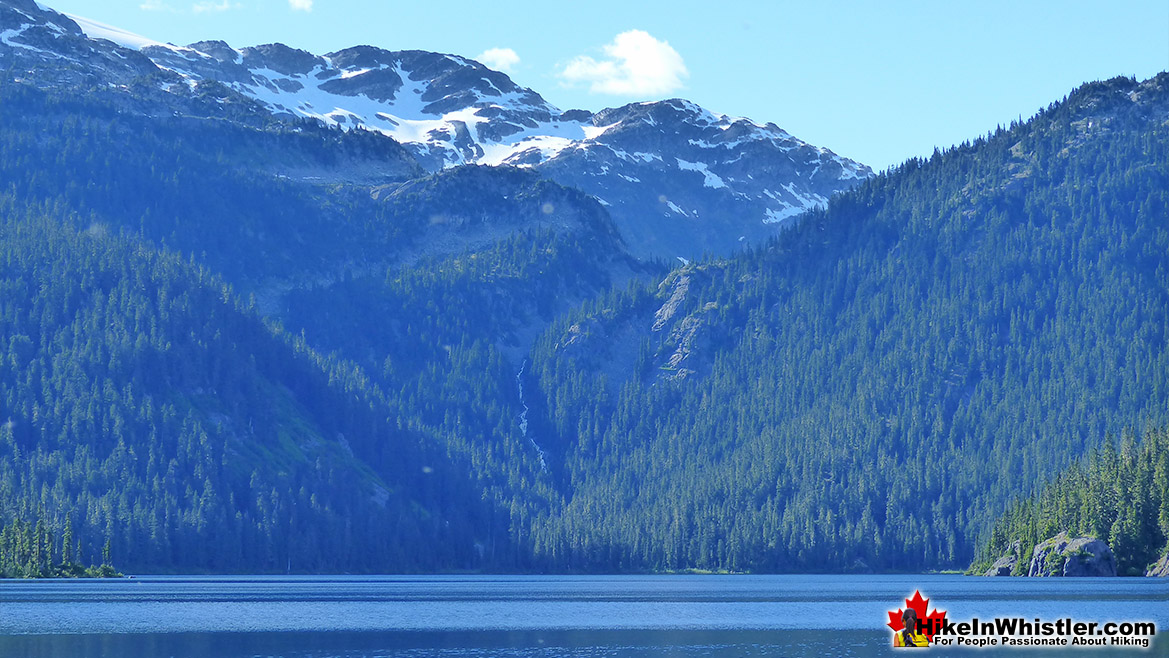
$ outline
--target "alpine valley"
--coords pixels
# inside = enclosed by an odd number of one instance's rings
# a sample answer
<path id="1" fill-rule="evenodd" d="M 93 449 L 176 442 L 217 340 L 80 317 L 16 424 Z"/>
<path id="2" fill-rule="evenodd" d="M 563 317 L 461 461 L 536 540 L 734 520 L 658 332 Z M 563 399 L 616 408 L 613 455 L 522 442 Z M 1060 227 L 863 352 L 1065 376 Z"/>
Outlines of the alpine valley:
<path id="1" fill-rule="evenodd" d="M 54 564 L 110 562 L 137 572 L 665 571 L 690 569 L 775 572 L 962 568 L 979 555 L 1000 515 L 1126 433 L 1140 436 L 1169 422 L 1169 76 L 1088 83 L 1029 119 L 880 173 L 768 124 L 713 113 L 681 98 L 596 111 L 561 110 L 499 72 L 462 56 L 359 46 L 321 56 L 275 44 L 240 49 L 212 40 L 176 47 L 56 12 L 32 0 L 0 0 L 0 574 L 53 574 Z M 1134 562 L 1164 554 L 1169 528 L 1168 455 L 1146 449 L 1150 482 L 1137 513 L 1147 515 Z"/>

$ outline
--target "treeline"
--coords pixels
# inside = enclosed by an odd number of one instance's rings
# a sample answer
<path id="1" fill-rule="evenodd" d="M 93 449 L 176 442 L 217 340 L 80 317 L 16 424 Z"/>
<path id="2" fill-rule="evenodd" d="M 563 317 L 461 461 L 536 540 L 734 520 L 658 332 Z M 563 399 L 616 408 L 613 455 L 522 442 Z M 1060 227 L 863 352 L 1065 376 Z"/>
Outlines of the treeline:
<path id="1" fill-rule="evenodd" d="M 1148 567 L 1169 549 L 1169 430 L 1148 430 L 1138 444 L 1132 434 L 1126 434 L 1119 449 L 1111 439 L 1092 452 L 1086 461 L 1077 462 L 1044 487 L 1038 495 L 1013 503 L 995 525 L 968 571 L 981 574 L 999 557 L 1013 553 L 1017 559 L 1014 575 L 1025 575 L 1035 545 L 1061 532 L 1074 536 L 1086 536 L 1106 540 L 1116 557 L 1118 575 L 1143 575 Z"/>
<path id="2" fill-rule="evenodd" d="M 42 578 L 115 577 L 121 575 L 111 565 L 109 542 L 103 548 L 101 566 L 84 566 L 79 560 L 83 552 L 80 541 L 73 536 L 71 521 L 67 520 L 63 531 L 59 537 L 39 519 L 35 525 L 26 521 L 16 521 L 0 524 L 0 578 Z"/>

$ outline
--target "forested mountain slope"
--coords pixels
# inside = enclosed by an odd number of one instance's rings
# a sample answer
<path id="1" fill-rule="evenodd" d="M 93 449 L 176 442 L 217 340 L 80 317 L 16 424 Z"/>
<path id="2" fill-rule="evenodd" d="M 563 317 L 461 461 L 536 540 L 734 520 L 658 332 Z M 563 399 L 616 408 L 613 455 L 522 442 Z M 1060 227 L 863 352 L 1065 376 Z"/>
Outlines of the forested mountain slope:
<path id="1" fill-rule="evenodd" d="M 1141 83 L 1123 78 L 1086 85 L 1030 120 L 881 175 L 836 198 L 772 245 L 741 258 L 690 265 L 671 273 L 659 286 L 615 293 L 568 315 L 539 340 L 530 370 L 545 433 L 559 438 L 557 472 L 569 505 L 537 530 L 537 551 L 548 564 L 578 568 L 889 569 L 964 567 L 1008 498 L 1030 490 L 1122 428 L 1163 423 L 1169 410 L 1166 328 L 1169 317 L 1169 74 Z"/>
<path id="2" fill-rule="evenodd" d="M 218 277 L 179 258 L 96 230 L 78 232 L 56 221 L 60 208 L 22 206 L 5 197 L 0 208 L 0 325 L 3 342 L 0 375 L 0 507 L 7 518 L 42 520 L 59 533 L 69 523 L 87 561 L 97 562 L 97 553 L 108 540 L 116 563 L 135 569 L 199 568 L 221 570 L 424 569 L 477 564 L 472 542 L 483 539 L 490 506 L 464 472 L 451 467 L 442 445 L 422 431 L 404 425 L 389 402 L 351 366 L 321 356 L 237 302 L 232 289 Z"/>
<path id="3" fill-rule="evenodd" d="M 1025 494 L 1125 426 L 1163 423 L 1166 415 L 1167 203 L 1166 75 L 1143 83 L 1120 79 L 1086 86 L 1031 120 L 868 180 L 764 249 L 675 269 L 635 258 L 602 202 L 528 168 L 463 166 L 432 173 L 386 135 L 272 118 L 222 85 L 195 83 L 175 102 L 144 59 L 99 58 L 105 69 L 61 68 L 59 80 L 38 65 L 44 55 L 12 46 L 34 81 L 0 80 L 0 522 L 47 523 L 59 539 L 68 519 L 89 563 L 107 540 L 119 567 L 138 570 L 409 570 L 906 569 L 964 565 L 1012 496 Z M 24 45 L 94 48 L 79 32 L 21 27 Z M 650 134 L 634 120 L 601 140 L 620 151 Z M 671 184 L 712 180 L 686 159 Z M 625 107 L 638 120 L 697 108 Z M 7 21 L 43 11 L 30 2 L 8 2 Z"/>
<path id="4" fill-rule="evenodd" d="M 631 258 L 602 206 L 586 195 L 513 168 L 466 167 L 427 176 L 389 137 L 277 122 L 257 126 L 200 116 L 152 117 L 120 110 L 120 100 L 100 92 L 82 95 L 0 84 L 0 176 L 12 229 L 2 242 L 25 268 L 9 270 L 26 292 L 6 299 L 13 323 L 4 327 L 4 345 L 28 335 L 40 361 L 79 362 L 76 378 L 89 391 L 111 391 L 173 402 L 191 426 L 246 457 L 237 465 L 248 478 L 212 480 L 214 514 L 189 501 L 171 504 L 152 484 L 153 472 L 96 481 L 119 444 L 139 455 L 187 425 L 156 427 L 147 417 L 130 426 L 99 422 L 60 436 L 43 451 L 83 491 L 38 498 L 41 480 L 15 465 L 5 517 L 47 521 L 59 535 L 68 516 L 91 551 L 111 538 L 116 560 L 124 568 L 402 570 L 523 565 L 530 554 L 522 542 L 532 518 L 555 504 L 538 445 L 525 435 L 517 373 L 534 338 L 561 312 L 611 286 L 666 270 Z M 168 321 L 169 333 L 148 354 L 184 377 L 127 381 L 123 370 L 81 367 L 89 355 L 59 354 L 53 336 L 86 310 L 67 301 L 97 294 L 83 270 L 61 269 L 88 256 L 63 255 L 59 246 L 102 248 L 103 286 L 119 289 L 150 278 L 155 260 L 176 264 L 157 286 L 185 286 L 201 292 L 180 314 L 122 294 L 99 310 L 117 326 L 131 321 L 130 338 Z M 18 434 L 43 431 L 44 406 L 71 415 L 91 401 L 25 378 L 30 362 L 15 360 L 0 381 L 14 392 L 0 408 Z M 343 465 L 328 471 L 330 480 L 283 489 L 246 469 L 283 469 L 284 453 L 263 446 L 272 433 L 288 436 L 291 463 L 313 473 L 314 446 L 339 442 Z M 211 462 L 182 462 L 172 471 L 178 490 L 203 491 Z M 102 512 L 90 499 L 122 495 L 117 482 L 147 482 L 115 512 Z M 107 343 L 103 320 L 71 329 L 87 347 Z M 364 400 L 359 413 L 321 389 L 326 383 Z M 248 505 L 268 492 L 284 517 Z M 242 318 L 207 307 L 203 286 Z M 396 456 L 381 452 L 399 434 L 412 448 Z M 281 375 L 249 371 L 257 352 Z M 83 463 L 66 447 L 97 441 Z M 303 535 L 288 526 L 294 516 L 313 530 Z M 328 511 L 318 518 L 306 507 L 314 498 Z M 217 400 L 202 407 L 188 400 L 193 394 Z M 254 333 L 232 338 L 237 320 Z M 156 374 L 155 362 L 129 374 Z M 24 316 L 51 323 L 23 326 Z M 352 527 L 339 533 L 327 518 Z M 61 306 L 48 318 L 37 308 Z M 223 461 L 223 448 L 205 460 Z M 329 561 L 338 541 L 346 547 Z M 227 377 L 233 386 L 208 384 Z M 178 521 L 179 512 L 201 521 Z"/>

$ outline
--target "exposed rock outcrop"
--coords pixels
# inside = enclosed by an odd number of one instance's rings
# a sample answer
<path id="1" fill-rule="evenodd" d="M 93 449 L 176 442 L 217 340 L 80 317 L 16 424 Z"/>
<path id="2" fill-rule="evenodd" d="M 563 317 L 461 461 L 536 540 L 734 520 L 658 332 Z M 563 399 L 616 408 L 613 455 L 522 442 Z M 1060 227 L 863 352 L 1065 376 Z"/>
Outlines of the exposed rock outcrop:
<path id="1" fill-rule="evenodd" d="M 1105 541 L 1089 537 L 1069 538 L 1066 532 L 1037 544 L 1034 549 L 1028 575 L 1034 577 L 1067 576 L 1071 577 L 1088 576 L 1117 576 L 1115 556 Z"/>
<path id="2" fill-rule="evenodd" d="M 861 558 L 857 558 L 853 563 L 844 569 L 844 573 L 853 574 L 872 574 L 876 572 Z"/>
<path id="3" fill-rule="evenodd" d="M 1169 577 L 1169 553 L 1165 554 L 1158 561 L 1151 565 L 1145 574 L 1146 577 Z"/>
<path id="4" fill-rule="evenodd" d="M 1020 551 L 1020 542 L 1014 541 L 1011 545 L 1006 553 L 995 561 L 992 565 L 983 575 L 996 577 L 1005 576 L 1011 576 L 1019 560 Z"/>

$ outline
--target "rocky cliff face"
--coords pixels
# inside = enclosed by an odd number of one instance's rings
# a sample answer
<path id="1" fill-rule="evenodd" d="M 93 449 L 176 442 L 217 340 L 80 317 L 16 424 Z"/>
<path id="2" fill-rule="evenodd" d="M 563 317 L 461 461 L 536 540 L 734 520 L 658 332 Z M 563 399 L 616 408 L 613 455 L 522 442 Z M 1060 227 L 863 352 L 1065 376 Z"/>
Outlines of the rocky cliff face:
<path id="1" fill-rule="evenodd" d="M 362 128 L 394 137 L 430 172 L 471 163 L 536 168 L 543 176 L 594 195 L 608 208 L 631 252 L 643 258 L 692 259 L 708 253 L 720 256 L 775 235 L 786 222 L 873 174 L 868 167 L 803 142 L 774 125 L 716 114 L 681 99 L 628 105 L 595 113 L 581 110 L 561 111 L 530 89 L 519 86 L 506 75 L 462 56 L 421 51 L 392 51 L 363 45 L 320 56 L 277 43 L 238 49 L 220 41 L 203 41 L 184 46 L 161 43 L 80 18 L 64 16 L 28 0 L 0 0 L 0 66 L 18 73 L 19 80 L 47 87 L 125 89 L 146 113 L 186 113 L 230 112 L 232 118 L 313 119 L 348 130 Z"/>
<path id="2" fill-rule="evenodd" d="M 1019 561 L 1019 556 L 1021 552 L 1020 542 L 1017 541 L 1012 543 L 1007 552 L 996 560 L 987 571 L 981 575 L 991 577 L 1001 577 L 1013 575 L 1015 569 Z"/>
<path id="3" fill-rule="evenodd" d="M 1071 577 L 1084 576 L 1099 576 L 1112 577 L 1117 575 L 1115 555 L 1104 541 L 1088 537 L 1071 538 L 1064 532 L 1039 544 L 1034 549 L 1028 575 L 1034 577 L 1067 576 Z"/>
<path id="4" fill-rule="evenodd" d="M 1157 562 L 1150 566 L 1145 575 L 1147 577 L 1169 577 L 1169 553 L 1165 554 Z"/>

